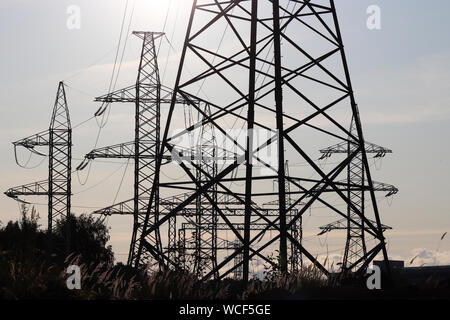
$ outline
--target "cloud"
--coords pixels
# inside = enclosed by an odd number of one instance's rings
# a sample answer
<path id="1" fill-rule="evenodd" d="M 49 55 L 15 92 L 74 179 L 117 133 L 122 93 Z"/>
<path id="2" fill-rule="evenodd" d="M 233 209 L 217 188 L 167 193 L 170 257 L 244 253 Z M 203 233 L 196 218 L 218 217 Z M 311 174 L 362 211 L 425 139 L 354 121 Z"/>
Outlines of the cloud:
<path id="1" fill-rule="evenodd" d="M 446 265 L 450 265 L 450 251 L 443 251 L 441 252 L 436 250 L 430 250 L 422 248 L 418 248 L 411 250 L 411 258 L 405 261 L 405 266 L 409 267 L 412 266 L 429 266 Z"/>

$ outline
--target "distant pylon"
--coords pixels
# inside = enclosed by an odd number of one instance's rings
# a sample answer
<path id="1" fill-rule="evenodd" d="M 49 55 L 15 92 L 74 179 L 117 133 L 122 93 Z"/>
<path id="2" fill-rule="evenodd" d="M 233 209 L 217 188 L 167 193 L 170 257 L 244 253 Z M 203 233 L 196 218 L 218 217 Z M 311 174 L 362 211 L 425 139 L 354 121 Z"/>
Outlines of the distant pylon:
<path id="1" fill-rule="evenodd" d="M 296 274 L 300 271 L 303 266 L 303 257 L 301 252 L 296 245 L 292 242 L 290 246 L 290 257 L 288 261 L 290 265 L 290 272 Z M 300 218 L 296 220 L 294 224 L 292 224 L 291 230 L 293 238 L 300 244 L 304 243 L 303 242 L 303 219 L 300 215 Z M 287 197 L 286 196 L 287 202 L 287 207 L 290 207 L 293 202 L 291 191 L 291 185 L 287 180 L 285 188 Z M 289 164 L 286 160 L 285 167 L 286 176 L 290 178 L 290 173 Z M 295 216 L 289 216 L 288 223 L 289 221 Z"/>
<path id="2" fill-rule="evenodd" d="M 288 248 L 288 255 L 289 253 L 288 263 L 289 271 L 293 274 L 297 274 L 300 270 L 303 265 L 303 257 L 301 252 L 295 244 L 292 241 L 291 244 Z M 290 230 L 294 239 L 300 244 L 304 243 L 303 242 L 303 218 L 301 217 L 293 223 Z M 294 203 L 293 196 L 294 192 L 293 191 L 293 187 L 291 191 L 291 184 L 287 180 L 285 185 L 286 201 L 286 206 L 289 207 Z M 296 215 L 298 209 L 293 209 L 290 214 L 287 215 L 287 221 L 290 222 Z M 285 166 L 284 164 L 285 169 L 286 177 L 291 177 L 290 172 L 289 163 L 286 159 Z M 265 204 L 265 206 L 279 206 L 278 200 L 276 200 Z M 298 203 L 297 206 L 300 207 L 304 203 Z M 276 180 L 273 182 L 277 182 Z"/>
<path id="3" fill-rule="evenodd" d="M 44 146 L 48 147 L 49 169 L 48 179 L 9 189 L 5 194 L 11 198 L 18 199 L 22 196 L 48 196 L 48 231 L 51 232 L 54 228 L 57 221 L 70 215 L 71 205 L 71 176 L 72 144 L 72 132 L 69 113 L 65 91 L 63 82 L 59 82 L 56 100 L 54 106 L 50 125 L 48 130 L 20 140 L 13 143 L 15 151 L 17 147 L 23 147 L 40 156 L 45 156 L 45 154 L 35 149 Z"/>
<path id="4" fill-rule="evenodd" d="M 194 273 L 199 277 L 206 273 L 216 269 L 217 265 L 217 211 L 211 203 L 210 200 L 217 203 L 218 199 L 216 186 L 212 186 L 205 194 L 197 198 L 196 205 L 197 212 L 196 217 L 196 222 L 197 226 L 196 233 L 196 248 L 194 264 Z M 208 179 L 208 177 L 217 173 L 218 167 L 216 157 L 218 153 L 214 126 L 209 124 L 202 127 L 197 145 L 198 147 L 195 153 L 197 156 L 196 163 L 199 167 L 196 171 L 196 178 L 200 181 Z M 204 111 L 207 116 L 211 115 L 210 105 L 206 105 Z M 216 279 L 217 274 L 213 275 Z"/>
<path id="5" fill-rule="evenodd" d="M 354 209 L 356 207 L 361 214 L 365 216 L 365 194 L 366 190 L 365 173 L 361 152 L 358 153 L 349 164 L 347 168 L 347 179 L 348 189 L 347 193 L 352 205 L 347 205 L 347 213 L 348 217 L 346 223 L 342 220 L 321 227 L 321 234 L 334 230 L 342 230 L 344 227 L 347 231 L 346 243 L 341 268 L 345 271 L 349 271 L 357 269 L 362 265 L 367 266 L 367 252 L 365 234 L 365 222 Z M 320 150 L 324 158 L 328 158 L 333 154 L 345 154 L 349 155 L 357 149 L 356 145 L 349 143 L 342 143 Z M 384 158 L 386 154 L 392 153 L 392 150 L 366 142 L 365 150 L 367 154 L 374 154 L 374 158 Z M 391 196 L 397 193 L 398 189 L 391 185 L 374 182 L 374 190 L 387 192 L 387 196 Z M 352 120 L 349 133 L 356 134 L 355 120 Z M 392 228 L 382 225 L 383 231 Z"/>

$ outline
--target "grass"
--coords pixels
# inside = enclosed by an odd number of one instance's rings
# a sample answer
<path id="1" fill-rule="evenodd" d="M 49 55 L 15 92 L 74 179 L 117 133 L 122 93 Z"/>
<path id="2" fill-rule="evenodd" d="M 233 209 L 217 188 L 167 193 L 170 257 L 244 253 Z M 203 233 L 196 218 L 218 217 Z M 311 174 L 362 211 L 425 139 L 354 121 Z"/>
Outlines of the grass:
<path id="1" fill-rule="evenodd" d="M 57 245 L 64 242 L 61 232 L 65 229 L 63 223 L 57 232 L 51 236 L 38 228 L 36 214 L 30 218 L 23 217 L 21 222 L 10 222 L 7 226 L 0 228 L 0 299 L 20 300 L 29 299 L 115 300 L 227 300 L 278 299 L 332 299 L 421 297 L 436 298 L 449 293 L 449 286 L 437 286 L 431 281 L 420 288 L 412 287 L 399 276 L 401 286 L 394 290 L 378 292 L 369 292 L 364 286 L 364 278 L 345 282 L 340 279 L 330 280 L 322 275 L 321 271 L 312 265 L 303 267 L 298 274 L 281 274 L 277 268 L 266 270 L 264 279 L 251 279 L 245 288 L 241 282 L 230 279 L 215 281 L 200 282 L 195 276 L 187 272 L 169 270 L 157 272 L 149 275 L 143 271 L 128 267 L 120 263 L 114 264 L 111 248 L 107 246 L 109 235 L 105 227 L 86 217 L 79 217 L 74 223 L 75 227 L 71 230 L 75 242 L 70 245 L 72 254 L 66 255 L 65 246 Z M 68 290 L 66 283 L 68 276 L 65 271 L 70 264 L 80 266 L 81 276 L 81 290 Z"/>
<path id="2" fill-rule="evenodd" d="M 423 297 L 440 298 L 444 294 L 448 294 L 448 288 L 437 288 L 433 286 L 419 289 L 405 286 L 396 290 L 385 290 L 381 292 L 370 292 L 366 289 L 352 285 L 345 285 L 333 282 L 323 277 L 317 269 L 312 266 L 305 267 L 298 275 L 288 275 L 274 274 L 264 280 L 252 279 L 245 288 L 239 281 L 228 279 L 217 281 L 200 282 L 192 274 L 172 271 L 163 271 L 148 275 L 141 271 L 135 270 L 120 264 L 84 262 L 80 255 L 72 255 L 66 258 L 64 265 L 43 260 L 25 259 L 19 259 L 9 252 L 2 252 L 0 256 L 1 271 L 0 294 L 0 299 L 36 299 L 111 300 L 232 300 L 277 299 L 339 299 L 392 298 L 407 297 L 412 298 Z M 68 290 L 66 284 L 67 275 L 65 271 L 67 266 L 72 264 L 79 265 L 81 270 L 81 290 Z"/>

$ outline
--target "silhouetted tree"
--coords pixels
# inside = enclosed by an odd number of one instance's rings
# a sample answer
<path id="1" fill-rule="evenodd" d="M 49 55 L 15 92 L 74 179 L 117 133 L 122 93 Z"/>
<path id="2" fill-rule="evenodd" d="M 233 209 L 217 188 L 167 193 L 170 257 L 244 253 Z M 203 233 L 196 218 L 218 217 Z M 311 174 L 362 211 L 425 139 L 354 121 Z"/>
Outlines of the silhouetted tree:
<path id="1" fill-rule="evenodd" d="M 89 215 L 84 214 L 77 217 L 71 214 L 67 219 L 63 219 L 57 222 L 52 239 L 53 247 L 56 248 L 58 254 L 63 255 L 66 253 L 80 255 L 84 261 L 91 262 L 102 262 L 111 263 L 114 261 L 114 257 L 111 246 L 108 246 L 107 243 L 110 239 L 108 227 L 99 220 L 95 219 Z M 67 231 L 69 234 L 69 243 L 67 249 L 66 241 Z"/>
<path id="2" fill-rule="evenodd" d="M 70 215 L 70 218 L 58 220 L 54 231 L 50 234 L 45 230 L 40 229 L 38 222 L 39 216 L 33 208 L 29 218 L 23 211 L 20 222 L 14 222 L 10 221 L 6 226 L 0 229 L 0 251 L 12 251 L 16 255 L 26 255 L 30 257 L 36 254 L 43 256 L 52 256 L 56 262 L 62 263 L 68 254 L 80 255 L 84 262 L 98 262 L 113 263 L 114 257 L 111 246 L 106 245 L 110 238 L 109 234 L 109 230 L 101 221 L 97 220 L 90 216 L 85 214 L 78 216 Z M 66 237 L 69 232 L 69 243 L 66 242 Z"/>

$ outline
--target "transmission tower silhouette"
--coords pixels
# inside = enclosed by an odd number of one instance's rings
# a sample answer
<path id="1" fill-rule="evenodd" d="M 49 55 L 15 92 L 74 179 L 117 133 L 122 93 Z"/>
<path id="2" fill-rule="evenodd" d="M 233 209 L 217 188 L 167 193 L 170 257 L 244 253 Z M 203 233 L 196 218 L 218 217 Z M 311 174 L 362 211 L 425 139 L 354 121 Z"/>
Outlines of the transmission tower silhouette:
<path id="1" fill-rule="evenodd" d="M 217 212 L 217 226 L 226 225 L 239 242 L 230 255 L 223 257 L 201 276 L 203 280 L 215 277 L 223 278 L 242 266 L 243 281 L 248 281 L 250 260 L 258 258 L 273 264 L 266 256 L 277 246 L 279 254 L 278 260 L 281 272 L 288 272 L 290 244 L 326 275 L 330 272 L 297 238 L 291 229 L 314 204 L 325 206 L 331 213 L 339 215 L 361 228 L 361 224 L 340 209 L 340 204 L 331 202 L 333 194 L 342 203 L 347 204 L 364 224 L 364 231 L 375 238 L 376 244 L 364 254 L 365 265 L 381 252 L 388 270 L 388 256 L 367 155 L 359 111 L 354 94 L 334 1 L 321 1 L 239 0 L 218 2 L 194 0 L 174 90 L 160 150 L 156 154 L 153 185 L 148 187 L 149 201 L 136 240 L 138 247 L 133 256 L 135 266 L 148 263 L 149 258 L 155 259 L 165 266 L 178 264 L 162 249 L 160 233 L 170 221 L 201 199 Z M 177 164 L 189 178 L 185 181 L 158 183 L 166 152 L 177 158 L 184 153 L 174 140 L 212 125 L 218 136 L 232 146 L 235 157 L 217 170 L 208 170 L 187 156 Z M 351 201 L 347 182 L 343 183 L 338 179 L 358 154 L 366 177 L 364 187 L 354 186 L 369 193 L 371 220 Z M 327 141 L 331 144 L 343 142 L 355 147 L 333 168 L 321 168 L 314 159 L 318 145 Z M 180 96 L 201 116 L 196 124 L 172 136 Z M 163 217 L 158 214 L 159 194 L 175 188 L 182 188 L 192 191 L 181 202 L 174 205 Z M 244 213 L 240 222 L 231 223 L 226 212 L 211 198 L 211 192 L 226 196 L 239 204 L 236 210 Z M 303 159 L 308 172 L 303 171 L 286 173 L 284 163 L 290 159 Z M 217 30 L 226 25 L 231 31 L 224 47 L 217 46 Z M 276 215 L 267 215 L 260 207 L 265 201 L 278 201 Z M 188 71 L 190 65 L 204 67 L 203 71 L 193 77 Z M 260 165 L 271 172 L 255 175 L 254 164 Z M 233 128 L 243 128 L 246 133 L 243 143 Z M 273 179 L 277 180 L 278 191 L 267 190 Z M 252 229 L 256 219 L 262 227 Z M 348 130 L 350 121 L 354 121 L 354 130 Z M 277 234 L 267 240 L 267 231 Z M 289 200 L 289 192 L 298 196 L 293 200 Z M 288 184 L 301 191 L 289 191 Z M 261 140 L 261 132 L 270 137 Z M 270 153 L 271 157 L 263 157 L 263 153 Z M 300 203 L 300 209 L 293 214 L 294 210 Z M 241 254 L 243 259 L 234 259 Z"/>
<path id="2" fill-rule="evenodd" d="M 156 41 L 165 34 L 154 32 L 132 32 L 143 40 L 137 84 L 96 98 L 95 101 L 103 103 L 95 115 L 100 117 L 108 110 L 110 103 L 132 103 L 136 104 L 135 113 L 135 141 L 96 149 L 87 154 L 84 161 L 78 166 L 78 171 L 86 168 L 90 161 L 100 158 L 130 159 L 135 161 L 134 178 L 134 198 L 93 212 L 104 216 L 119 215 L 134 215 L 133 235 L 131 242 L 128 261 L 128 265 L 140 265 L 135 263 L 136 250 L 142 225 L 142 217 L 145 216 L 151 186 L 159 187 L 155 180 L 155 164 L 160 144 L 160 127 L 161 104 L 172 102 L 172 91 L 160 83 Z M 213 244 L 217 242 L 217 235 L 214 230 L 215 212 L 204 199 L 198 199 L 194 206 L 183 211 L 183 215 L 196 217 L 195 229 L 191 236 L 195 238 L 195 259 L 193 272 L 199 274 L 204 270 L 211 270 L 217 248 Z M 179 249 L 176 237 L 177 231 L 177 220 L 175 215 L 169 219 L 167 231 L 168 240 L 164 247 L 159 235 L 152 239 L 153 248 L 144 249 L 146 256 L 144 266 L 152 266 L 162 264 L 156 252 L 164 251 L 174 267 L 179 266 L 173 262 L 178 259 Z M 204 127 L 202 131 L 195 148 L 187 151 L 198 165 L 209 170 L 215 170 L 216 165 L 210 157 L 215 155 L 214 134 Z M 164 214 L 187 197 L 187 193 L 164 198 L 157 196 L 156 209 L 152 209 L 152 216 L 156 221 L 160 214 Z M 166 161 L 173 160 L 171 153 L 163 156 Z M 181 98 L 175 102 L 184 105 L 188 103 Z M 217 194 L 211 189 L 211 195 L 217 202 Z M 226 200 L 220 204 L 230 204 Z M 197 216 L 195 212 L 203 212 Z M 203 173 L 196 171 L 199 176 Z"/>
<path id="3" fill-rule="evenodd" d="M 348 184 L 348 198 L 353 205 L 347 205 L 347 219 L 342 219 L 327 225 L 320 227 L 322 231 L 318 234 L 324 234 L 333 230 L 347 230 L 346 243 L 341 267 L 344 272 L 351 271 L 368 265 L 365 232 L 365 222 L 353 208 L 354 205 L 363 216 L 365 213 L 365 168 L 363 164 L 361 152 L 358 152 L 357 156 L 354 157 L 347 167 L 347 178 L 345 182 Z M 333 154 L 344 154 L 349 155 L 358 147 L 353 144 L 345 142 L 320 150 L 323 155 L 321 159 L 329 158 Z M 365 148 L 366 154 L 374 154 L 374 158 L 382 159 L 388 154 L 392 153 L 392 150 L 367 142 L 366 141 Z M 398 193 L 398 189 L 391 185 L 380 183 L 373 181 L 374 191 L 381 192 L 386 192 L 386 198 Z M 356 134 L 355 122 L 351 121 L 350 133 Z M 390 229 L 388 226 L 382 225 L 384 231 Z M 376 222 L 372 221 L 373 225 Z"/>
<path id="4" fill-rule="evenodd" d="M 64 84 L 60 81 L 58 88 L 49 129 L 26 138 L 17 141 L 13 143 L 17 162 L 17 148 L 22 147 L 39 156 L 47 156 L 47 155 L 40 150 L 41 147 L 48 147 L 48 165 L 49 170 L 48 179 L 8 189 L 5 193 L 8 197 L 24 202 L 20 197 L 27 196 L 48 196 L 48 231 L 52 232 L 58 220 L 66 218 L 70 215 L 71 205 L 71 189 L 72 145 L 72 131 Z"/>
<path id="5" fill-rule="evenodd" d="M 103 103 L 101 108 L 96 112 L 96 116 L 101 116 L 108 108 L 111 103 L 135 103 L 135 123 L 134 127 L 135 133 L 134 141 L 93 150 L 84 157 L 89 161 L 99 158 L 113 158 L 134 160 L 134 194 L 132 199 L 96 211 L 97 214 L 109 215 L 116 214 L 133 216 L 133 229 L 128 259 L 128 264 L 134 264 L 136 257 L 137 248 L 136 244 L 142 231 L 142 224 L 150 196 L 150 192 L 153 186 L 158 186 L 158 181 L 155 172 L 155 162 L 158 157 L 160 148 L 160 131 L 161 103 L 171 103 L 172 92 L 161 85 L 157 57 L 156 41 L 164 36 L 164 33 L 136 31 L 132 33 L 142 40 L 142 48 L 136 84 L 96 98 L 95 101 Z M 152 209 L 152 216 L 157 220 L 159 215 L 159 195 L 158 188 L 155 188 L 156 199 Z M 153 245 L 161 249 L 160 234 L 156 233 L 154 237 L 150 240 Z M 86 167 L 88 162 L 86 161 L 79 166 L 80 170 Z M 144 250 L 146 259 L 152 258 L 148 251 Z"/>

